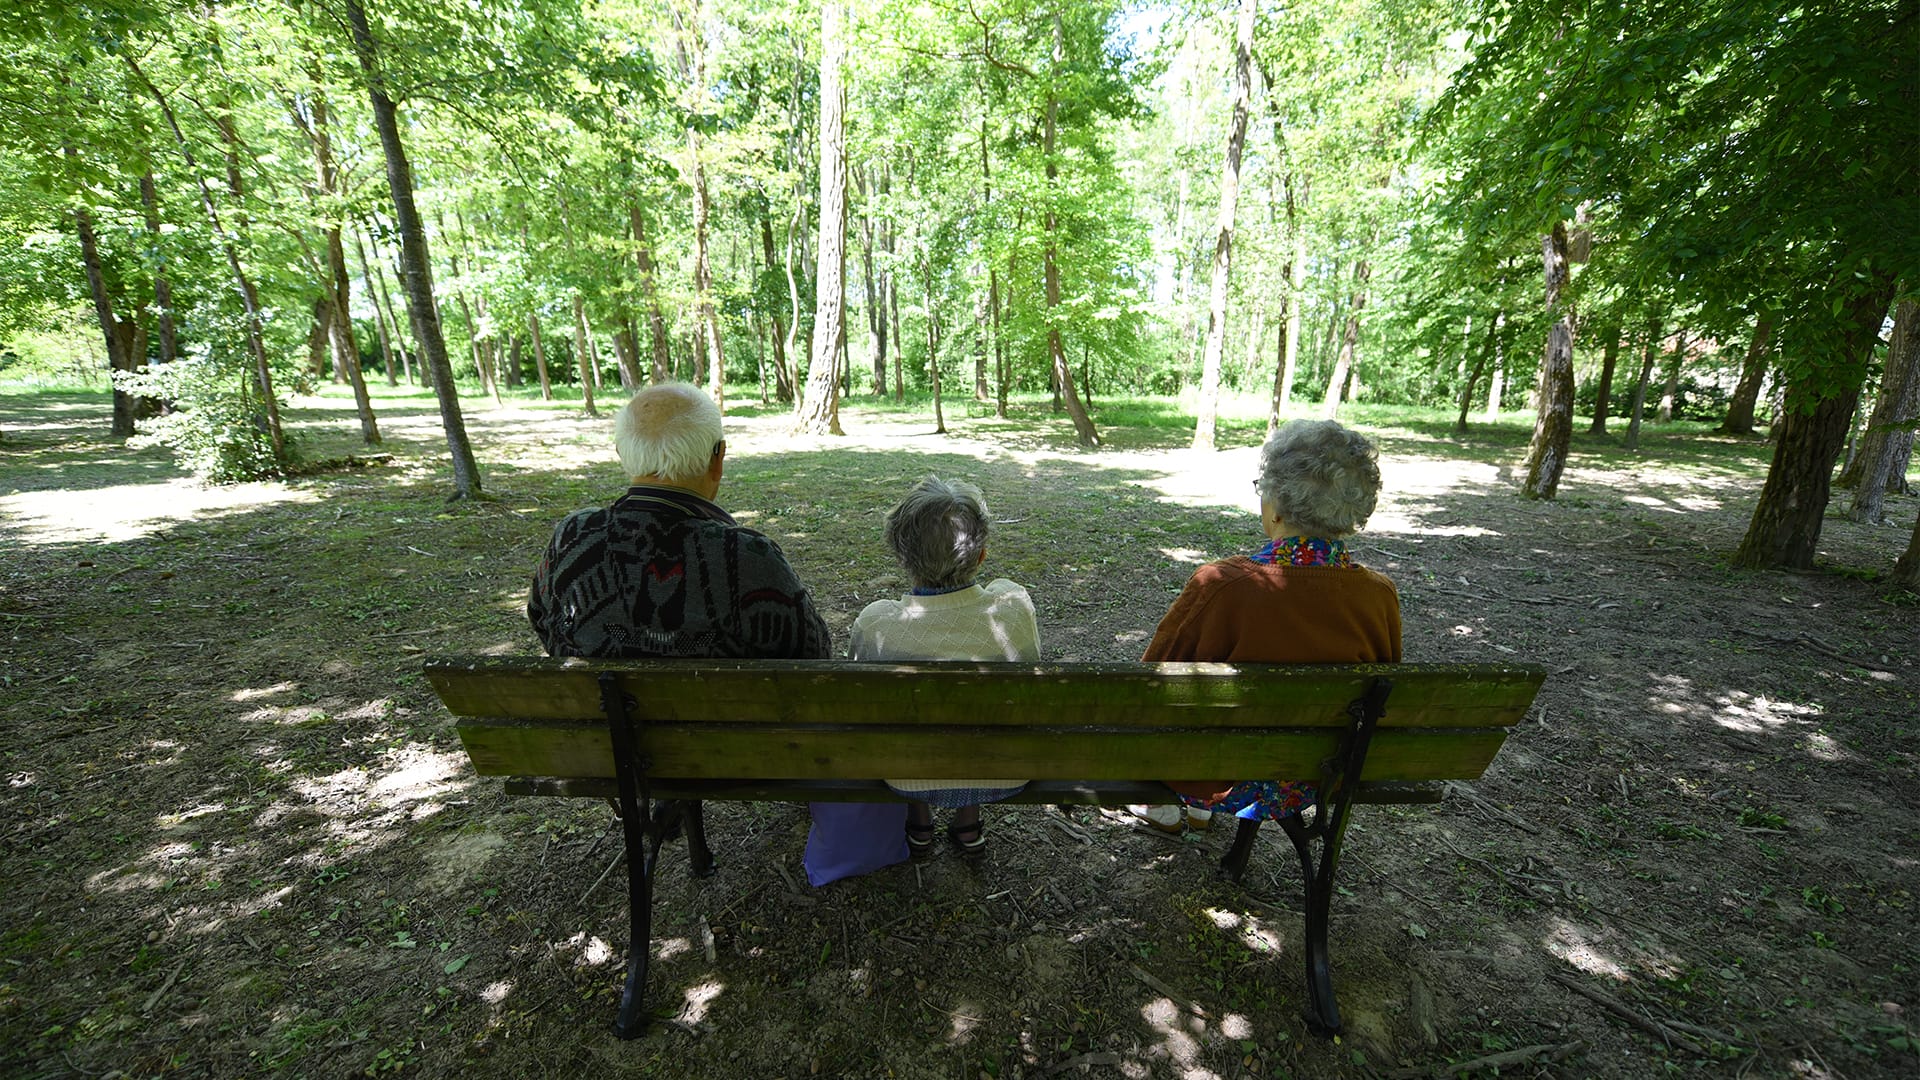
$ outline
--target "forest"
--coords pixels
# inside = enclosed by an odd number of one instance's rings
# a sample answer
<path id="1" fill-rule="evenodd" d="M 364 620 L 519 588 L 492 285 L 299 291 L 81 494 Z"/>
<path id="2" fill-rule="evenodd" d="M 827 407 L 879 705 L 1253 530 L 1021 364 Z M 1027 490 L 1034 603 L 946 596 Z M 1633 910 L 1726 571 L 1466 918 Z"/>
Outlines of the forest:
<path id="1" fill-rule="evenodd" d="M 1729 1076 L 1869 1080 L 1920 1070 L 1914 907 L 1920 795 L 1920 468 L 1920 6 L 1912 0 L 1220 0 L 1216 3 L 1007 0 L 15 0 L 0 4 L 0 732 L 0 1076 L 863 1077 L 922 1080 Z M 710 803 L 718 874 L 696 880 L 678 843 L 661 853 L 649 1034 L 627 1043 L 609 1033 L 626 943 L 619 826 L 599 799 L 522 799 L 477 774 L 421 667 L 430 656 L 537 657 L 527 586 L 558 519 L 623 489 L 608 419 L 640 386 L 668 378 L 706 389 L 726 416 L 725 511 L 779 543 L 843 655 L 857 611 L 906 587 L 881 535 L 888 509 L 923 475 L 974 481 L 992 507 L 987 574 L 1019 581 L 1037 608 L 1043 663 L 1134 663 L 1193 568 L 1255 547 L 1259 445 L 1285 420 L 1333 416 L 1378 447 L 1383 490 L 1353 556 L 1397 587 L 1409 662 L 1535 665 L 1547 681 L 1485 775 L 1430 805 L 1361 807 L 1347 841 L 1331 928 L 1345 1034 L 1321 1040 L 1302 1021 L 1300 879 L 1292 848 L 1269 828 L 1241 885 L 1214 872 L 1232 830 L 1159 834 L 1114 808 L 988 806 L 985 858 L 940 854 L 815 889 L 797 875 L 810 821 L 804 804 Z"/>
<path id="2" fill-rule="evenodd" d="M 1882 492 L 1901 489 L 1919 380 L 1910 377 L 1916 268 L 1916 14 L 1908 3 L 1489 4 L 1372 0 L 1261 5 L 592 3 L 110 3 L 13 5 L 1 19 L 0 140 L 13 164 L 0 177 L 0 376 L 113 371 L 115 435 L 148 429 L 211 480 L 281 475 L 298 460 L 277 416 L 289 394 L 351 385 L 365 442 L 381 438 L 367 379 L 431 387 L 440 405 L 456 497 L 483 493 L 463 416 L 513 393 L 574 400 L 593 415 L 597 390 L 672 376 L 709 386 L 715 398 L 781 403 L 804 431 L 837 432 L 841 400 L 923 401 L 939 430 L 952 403 L 1044 394 L 1084 446 L 1099 445 L 1101 399 L 1172 394 L 1194 418 L 1193 446 L 1213 447 L 1222 400 L 1279 418 L 1296 405 L 1331 415 L 1349 400 L 1458 409 L 1458 425 L 1515 408 L 1538 416 L 1524 492 L 1555 497 L 1576 411 L 1634 445 L 1643 413 L 1712 419 L 1729 435 L 1769 423 L 1776 452 L 1737 563 L 1808 568 L 1841 458 L 1858 520 L 1880 520 Z"/>

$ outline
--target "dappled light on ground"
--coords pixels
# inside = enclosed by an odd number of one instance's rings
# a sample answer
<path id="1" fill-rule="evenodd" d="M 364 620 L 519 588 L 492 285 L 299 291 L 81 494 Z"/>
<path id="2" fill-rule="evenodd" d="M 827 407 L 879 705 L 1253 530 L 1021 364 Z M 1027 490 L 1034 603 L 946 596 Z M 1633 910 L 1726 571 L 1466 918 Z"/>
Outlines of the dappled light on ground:
<path id="1" fill-rule="evenodd" d="M 252 512 L 264 505 L 309 505 L 319 502 L 318 493 L 267 483 L 212 487 L 181 478 L 146 484 L 121 485 L 85 491 L 46 490 L 0 495 L 0 523 L 15 531 L 21 542 L 34 545 L 79 542 L 120 542 L 144 538 L 175 526 L 230 514 Z"/>

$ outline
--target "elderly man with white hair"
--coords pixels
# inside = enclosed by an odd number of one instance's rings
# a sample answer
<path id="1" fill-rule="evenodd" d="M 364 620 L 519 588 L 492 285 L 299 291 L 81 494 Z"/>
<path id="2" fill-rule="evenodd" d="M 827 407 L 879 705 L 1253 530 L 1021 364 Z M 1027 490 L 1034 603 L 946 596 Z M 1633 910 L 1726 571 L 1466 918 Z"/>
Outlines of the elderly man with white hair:
<path id="1" fill-rule="evenodd" d="M 609 507 L 577 511 L 559 522 L 534 576 L 526 613 L 549 655 L 601 658 L 827 658 L 831 646 L 828 630 L 777 543 L 755 530 L 740 526 L 714 502 L 725 472 L 726 446 L 719 409 L 704 392 L 684 382 L 651 385 L 635 394 L 615 418 L 614 444 L 632 486 Z"/>

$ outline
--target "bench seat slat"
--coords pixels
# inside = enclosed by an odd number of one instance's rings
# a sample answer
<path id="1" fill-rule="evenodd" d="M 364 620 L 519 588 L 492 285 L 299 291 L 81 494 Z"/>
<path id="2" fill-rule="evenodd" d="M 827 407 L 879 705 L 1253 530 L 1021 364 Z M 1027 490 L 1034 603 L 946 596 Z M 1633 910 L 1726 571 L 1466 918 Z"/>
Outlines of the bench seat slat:
<path id="1" fill-rule="evenodd" d="M 884 730 L 846 726 L 651 724 L 638 735 L 650 782 L 678 779 L 870 779 L 892 775 L 944 779 L 999 776 L 1042 779 L 1128 779 L 1311 778 L 1335 747 L 1338 735 L 1328 730 L 1172 728 L 1138 732 L 1100 728 L 991 729 L 901 726 Z M 608 778 L 614 774 L 609 734 L 599 725 L 465 720 L 457 727 L 478 774 Z M 1377 732 L 1370 747 L 1361 779 L 1411 781 L 1477 778 L 1493 759 L 1507 733 L 1503 727 L 1468 729 L 1391 729 Z"/>
<path id="2" fill-rule="evenodd" d="M 959 722 L 981 725 L 1030 726 L 1037 722 L 1114 727 L 1189 724 L 1219 727 L 1345 726 L 1344 708 L 1375 674 L 1393 678 L 1394 688 L 1383 727 L 1466 727 L 1515 723 L 1524 715 L 1545 674 L 1537 668 L 1491 665 L 1327 665 L 921 663 L 902 665 L 832 661 L 564 661 L 501 658 L 482 661 L 430 661 L 425 671 L 450 710 L 458 716 L 562 720 L 600 717 L 599 671 L 619 671 L 636 719 L 646 722 L 885 724 Z"/>
<path id="3" fill-rule="evenodd" d="M 880 802 L 904 801 L 879 782 L 858 780 L 818 780 L 702 781 L 680 780 L 650 785 L 650 794 L 661 799 L 698 799 L 703 801 Z M 1025 805 L 1067 804 L 1109 806 L 1165 802 L 1171 797 L 1163 784 L 1147 781 L 1053 781 L 1035 781 L 1018 795 L 1000 802 Z M 617 798 L 617 782 L 604 778 L 511 777 L 503 784 L 506 795 Z M 1362 782 L 1353 801 L 1366 804 L 1437 804 L 1444 799 L 1444 786 L 1438 783 L 1388 782 Z"/>

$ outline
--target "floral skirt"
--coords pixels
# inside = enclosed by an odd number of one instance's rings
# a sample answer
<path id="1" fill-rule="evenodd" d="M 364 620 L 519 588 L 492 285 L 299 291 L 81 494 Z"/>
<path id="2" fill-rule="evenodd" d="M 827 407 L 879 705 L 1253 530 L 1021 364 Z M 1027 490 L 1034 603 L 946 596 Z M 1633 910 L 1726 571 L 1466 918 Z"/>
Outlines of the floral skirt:
<path id="1" fill-rule="evenodd" d="M 1181 794 L 1179 798 L 1184 805 L 1230 814 L 1242 819 L 1277 821 L 1295 815 L 1315 798 L 1315 786 L 1312 782 L 1250 781 L 1234 784 L 1222 797 L 1211 799 Z"/>

